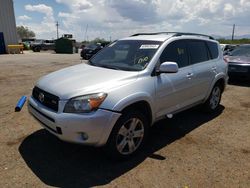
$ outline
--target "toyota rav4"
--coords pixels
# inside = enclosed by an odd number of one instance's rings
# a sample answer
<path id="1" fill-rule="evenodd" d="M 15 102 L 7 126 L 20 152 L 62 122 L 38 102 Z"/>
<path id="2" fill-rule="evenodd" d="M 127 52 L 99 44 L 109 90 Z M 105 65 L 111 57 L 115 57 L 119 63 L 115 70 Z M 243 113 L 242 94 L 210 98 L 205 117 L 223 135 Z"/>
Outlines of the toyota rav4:
<path id="1" fill-rule="evenodd" d="M 63 69 L 47 75 L 41 78 L 34 87 L 28 106 L 30 112 L 41 124 L 48 131 L 62 140 L 70 142 L 96 146 L 104 146 L 108 153 L 115 157 L 126 158 L 136 153 L 145 143 L 150 127 L 157 121 L 167 116 L 170 117 L 179 112 L 201 103 L 205 109 L 210 112 L 216 111 L 220 103 L 221 97 L 227 82 L 227 64 L 223 59 L 223 55 L 219 45 L 211 36 L 189 33 L 162 32 L 164 33 L 140 33 L 114 42 L 93 56 L 88 62 Z"/>

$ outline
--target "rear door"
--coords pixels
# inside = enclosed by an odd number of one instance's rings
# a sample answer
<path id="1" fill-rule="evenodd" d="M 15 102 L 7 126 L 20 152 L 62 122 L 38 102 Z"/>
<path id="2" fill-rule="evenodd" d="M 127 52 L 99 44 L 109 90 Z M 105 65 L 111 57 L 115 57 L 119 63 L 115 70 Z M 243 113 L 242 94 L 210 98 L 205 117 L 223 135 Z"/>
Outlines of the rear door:
<path id="1" fill-rule="evenodd" d="M 218 57 L 218 54 L 216 54 L 216 51 L 211 52 L 212 48 L 211 46 L 217 45 L 217 43 L 211 44 L 211 42 L 202 40 L 187 40 L 187 47 L 189 52 L 190 58 L 190 63 L 192 64 L 193 74 L 194 72 L 193 83 L 192 94 L 193 102 L 197 102 L 202 100 L 205 98 L 208 91 L 212 82 L 215 77 L 216 73 L 216 57 Z M 218 51 L 218 46 L 217 48 L 217 53 Z M 214 57 L 213 59 L 212 56 Z"/>

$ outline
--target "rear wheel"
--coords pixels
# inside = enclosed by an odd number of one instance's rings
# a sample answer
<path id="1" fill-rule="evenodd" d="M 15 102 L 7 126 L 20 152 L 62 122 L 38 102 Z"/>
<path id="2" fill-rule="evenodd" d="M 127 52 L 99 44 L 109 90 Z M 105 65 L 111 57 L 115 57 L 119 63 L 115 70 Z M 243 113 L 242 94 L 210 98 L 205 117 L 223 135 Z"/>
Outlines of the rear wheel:
<path id="1" fill-rule="evenodd" d="M 36 47 L 36 52 L 40 52 L 41 48 L 40 47 Z"/>
<path id="2" fill-rule="evenodd" d="M 142 113 L 138 112 L 127 112 L 120 117 L 117 122 L 111 133 L 109 140 L 106 146 L 107 151 L 106 149 L 108 155 L 114 158 L 119 159 L 124 159 L 129 157 L 133 155 L 138 152 L 140 148 L 144 145 L 148 132 L 148 122 L 144 115 Z"/>
<path id="3" fill-rule="evenodd" d="M 205 103 L 204 104 L 204 109 L 209 112 L 212 112 L 217 110 L 219 106 L 221 99 L 222 89 L 220 85 L 218 84 L 216 84 L 213 88 L 209 97 Z"/>

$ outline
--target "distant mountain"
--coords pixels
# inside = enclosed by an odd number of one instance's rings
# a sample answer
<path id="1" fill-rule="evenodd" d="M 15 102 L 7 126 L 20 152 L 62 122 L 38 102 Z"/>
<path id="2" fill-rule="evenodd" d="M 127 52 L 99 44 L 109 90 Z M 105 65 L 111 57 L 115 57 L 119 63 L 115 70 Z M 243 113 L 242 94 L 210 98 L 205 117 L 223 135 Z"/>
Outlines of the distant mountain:
<path id="1" fill-rule="evenodd" d="M 216 39 L 230 39 L 233 37 L 231 36 L 225 36 L 215 35 L 211 35 Z M 246 35 L 244 35 L 234 36 L 234 39 L 241 39 L 245 38 L 250 39 L 250 34 Z"/>

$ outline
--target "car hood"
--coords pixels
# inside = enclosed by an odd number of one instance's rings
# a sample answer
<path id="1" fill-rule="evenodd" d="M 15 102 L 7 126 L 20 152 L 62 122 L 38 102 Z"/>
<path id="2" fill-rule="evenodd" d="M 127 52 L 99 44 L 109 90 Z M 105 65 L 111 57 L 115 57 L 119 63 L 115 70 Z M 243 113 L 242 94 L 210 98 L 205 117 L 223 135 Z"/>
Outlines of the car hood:
<path id="1" fill-rule="evenodd" d="M 227 56 L 225 57 L 230 64 L 230 62 L 233 63 L 248 64 L 250 64 L 250 57 L 244 56 Z"/>
<path id="2" fill-rule="evenodd" d="M 92 48 L 86 47 L 83 49 L 88 50 L 95 50 L 97 48 Z"/>
<path id="3" fill-rule="evenodd" d="M 138 72 L 123 71 L 110 69 L 99 67 L 91 66 L 83 63 L 78 65 L 72 66 L 49 74 L 43 77 L 37 82 L 36 86 L 43 90 L 48 92 L 57 96 L 61 99 L 69 99 L 73 97 L 89 94 L 101 92 L 108 92 L 113 89 L 129 83 L 136 80 L 138 75 Z"/>

